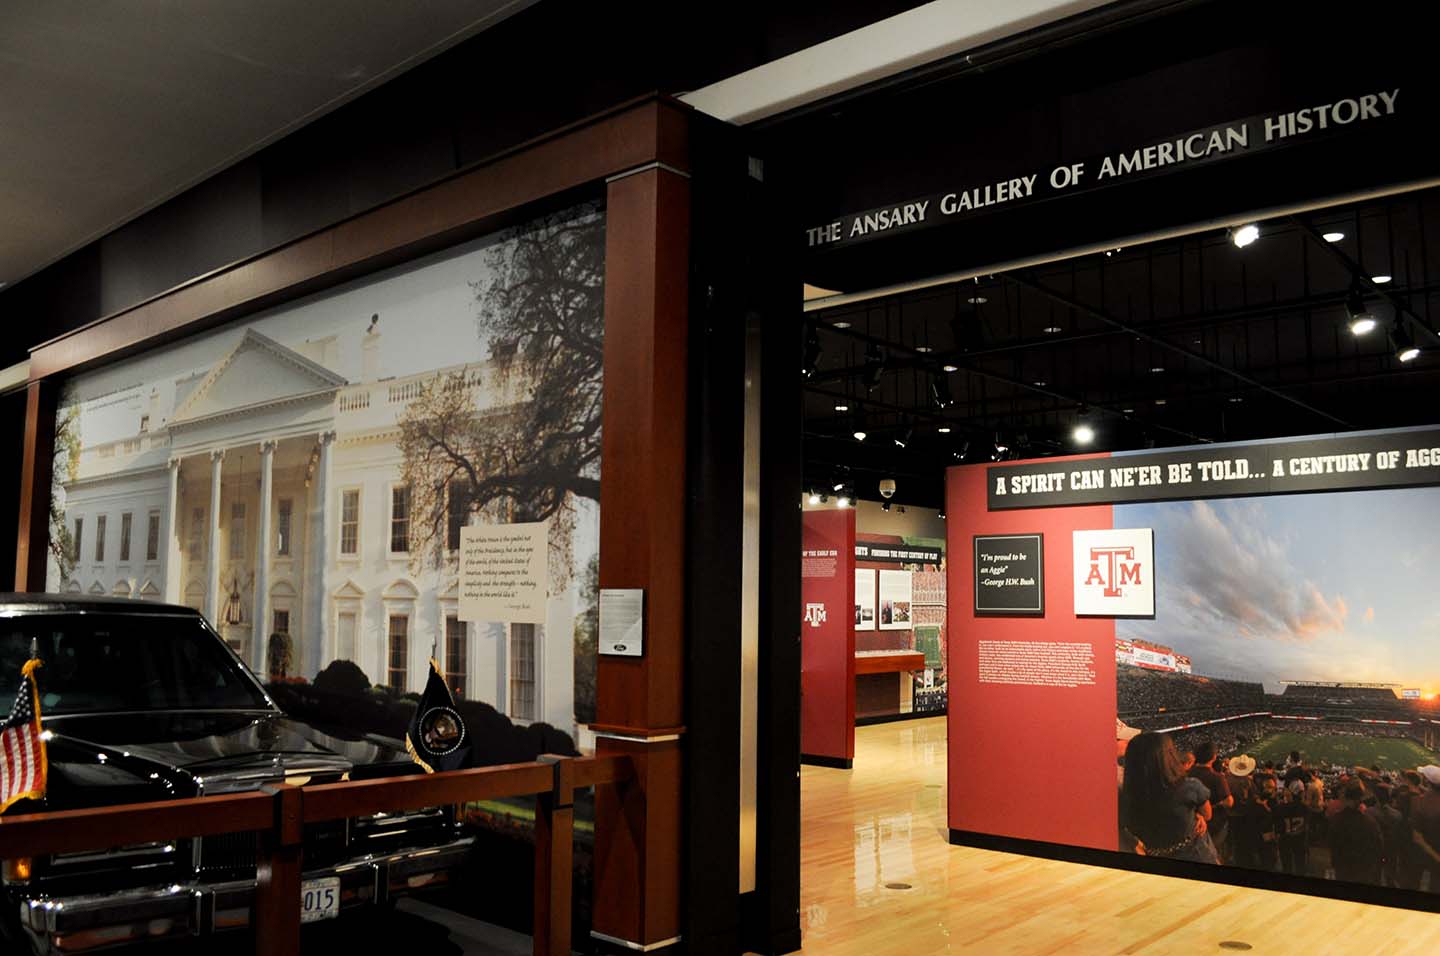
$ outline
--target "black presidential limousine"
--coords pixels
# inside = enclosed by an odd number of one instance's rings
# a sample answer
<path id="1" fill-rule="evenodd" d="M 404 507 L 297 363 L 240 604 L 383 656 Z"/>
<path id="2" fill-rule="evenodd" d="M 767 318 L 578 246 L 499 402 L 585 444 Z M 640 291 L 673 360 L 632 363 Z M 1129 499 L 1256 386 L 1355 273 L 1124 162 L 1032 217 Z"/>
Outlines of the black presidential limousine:
<path id="1" fill-rule="evenodd" d="M 422 772 L 397 740 L 323 727 L 286 717 L 239 658 L 194 609 L 127 600 L 0 593 L 0 696 L 8 707 L 33 646 L 43 665 L 36 675 L 49 760 L 48 793 L 43 801 L 21 800 L 6 815 L 248 791 L 278 783 L 324 783 Z M 0 915 L 0 950 L 67 954 L 130 941 L 202 934 L 249 926 L 256 883 L 256 833 L 128 845 L 121 835 L 104 851 L 59 854 L 35 859 L 2 859 L 4 910 Z M 302 920 L 319 920 L 387 902 L 411 890 L 442 883 L 465 858 L 472 839 L 462 836 L 453 807 L 310 824 L 305 832 Z"/>

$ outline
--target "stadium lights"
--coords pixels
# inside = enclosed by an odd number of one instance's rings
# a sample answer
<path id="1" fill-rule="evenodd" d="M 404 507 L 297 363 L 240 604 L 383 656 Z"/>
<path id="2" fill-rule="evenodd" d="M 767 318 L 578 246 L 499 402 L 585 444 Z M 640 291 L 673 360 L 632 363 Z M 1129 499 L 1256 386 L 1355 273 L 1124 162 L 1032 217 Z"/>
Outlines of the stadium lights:
<path id="1" fill-rule="evenodd" d="M 1230 234 L 1231 240 L 1237 248 L 1244 248 L 1254 243 L 1260 236 L 1260 230 L 1258 224 L 1250 223 L 1231 229 Z"/>
<path id="2" fill-rule="evenodd" d="M 1358 287 L 1351 292 L 1346 304 L 1346 309 L 1348 316 L 1348 327 L 1351 333 L 1357 336 L 1367 334 L 1377 328 L 1377 321 L 1374 315 L 1366 306 L 1363 296 Z"/>

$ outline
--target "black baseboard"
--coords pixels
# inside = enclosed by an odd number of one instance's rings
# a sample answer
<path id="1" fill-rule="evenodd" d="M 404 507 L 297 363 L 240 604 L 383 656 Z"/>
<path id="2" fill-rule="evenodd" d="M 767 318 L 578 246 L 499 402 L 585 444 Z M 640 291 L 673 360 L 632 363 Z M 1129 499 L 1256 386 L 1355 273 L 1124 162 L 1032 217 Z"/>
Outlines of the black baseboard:
<path id="1" fill-rule="evenodd" d="M 960 845 L 1173 877 L 1263 889 L 1431 912 L 1440 911 L 1440 894 L 1298 876 L 1231 866 L 1220 866 L 1031 840 L 953 829 L 949 829 L 949 843 Z"/>
<path id="2" fill-rule="evenodd" d="M 814 755 L 802 753 L 800 757 L 801 764 L 805 764 L 844 770 L 853 770 L 853 758 L 842 758 L 820 755 Z"/>
<path id="3" fill-rule="evenodd" d="M 855 726 L 863 726 L 909 720 L 926 719 L 947 716 L 943 710 L 934 712 L 918 712 L 861 716 L 855 718 Z"/>

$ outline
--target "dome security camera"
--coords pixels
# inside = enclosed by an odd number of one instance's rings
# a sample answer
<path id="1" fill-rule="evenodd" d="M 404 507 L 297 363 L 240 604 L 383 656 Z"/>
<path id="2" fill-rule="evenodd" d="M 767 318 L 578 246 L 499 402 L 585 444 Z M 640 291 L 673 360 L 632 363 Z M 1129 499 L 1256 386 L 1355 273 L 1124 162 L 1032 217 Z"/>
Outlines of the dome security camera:
<path id="1" fill-rule="evenodd" d="M 878 485 L 878 489 L 883 498 L 889 499 L 894 496 L 896 489 L 896 483 L 894 479 L 882 479 Z"/>

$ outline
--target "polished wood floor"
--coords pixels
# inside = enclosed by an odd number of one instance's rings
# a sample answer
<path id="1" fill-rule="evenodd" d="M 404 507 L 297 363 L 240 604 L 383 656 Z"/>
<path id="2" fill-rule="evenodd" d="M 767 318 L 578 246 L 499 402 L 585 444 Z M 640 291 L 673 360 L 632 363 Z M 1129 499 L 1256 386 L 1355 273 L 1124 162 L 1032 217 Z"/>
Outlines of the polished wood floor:
<path id="1" fill-rule="evenodd" d="M 946 841 L 944 718 L 858 727 L 854 771 L 803 768 L 802 923 L 805 953 L 827 956 L 907 956 L 949 952 L 1022 956 L 1222 954 L 1246 949 L 1255 954 L 1322 956 L 1380 951 L 1389 956 L 1440 952 L 1440 915 L 1134 873 L 948 845 Z"/>

